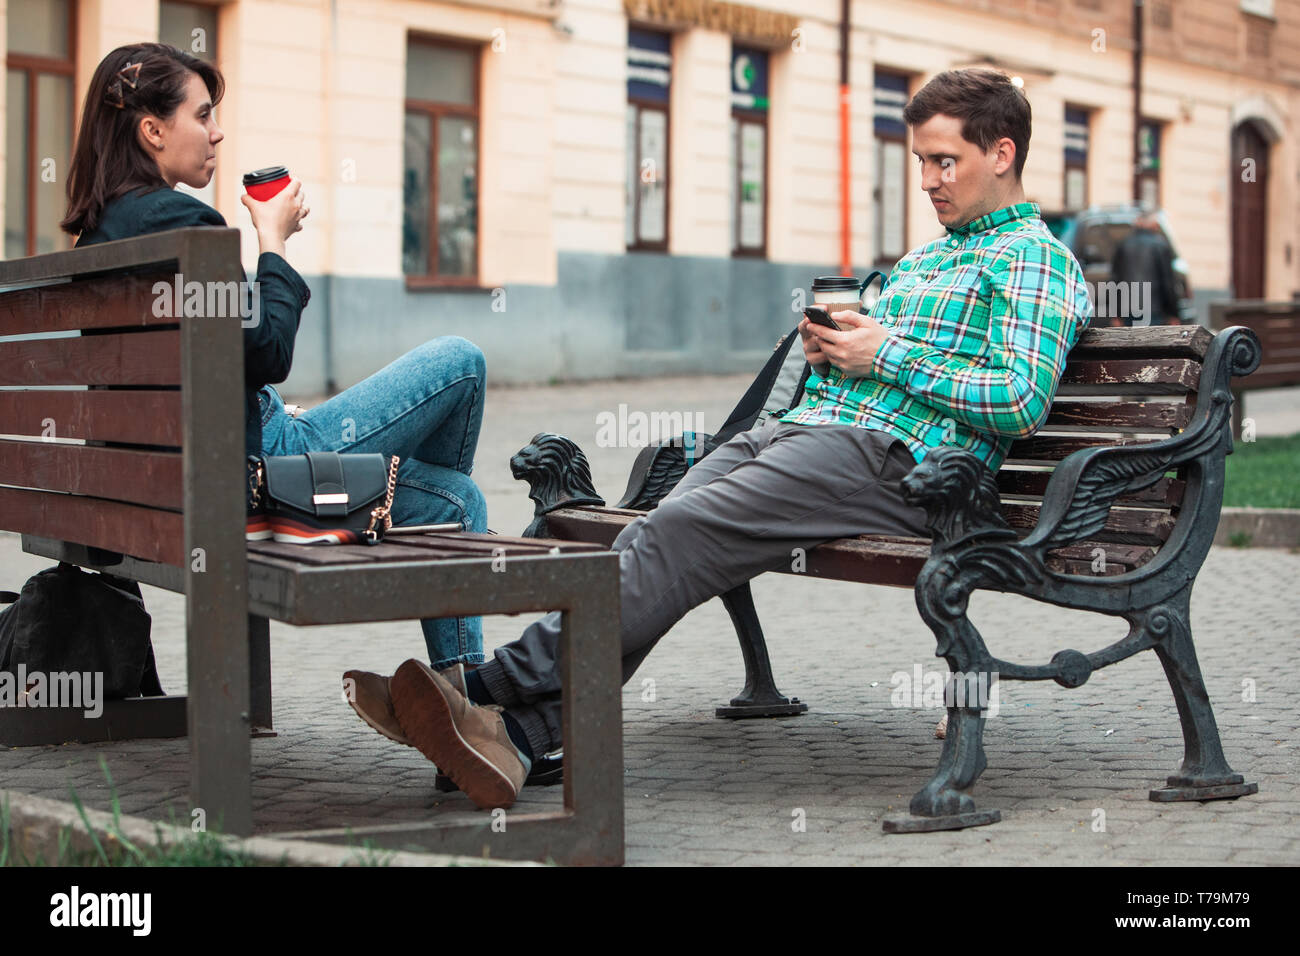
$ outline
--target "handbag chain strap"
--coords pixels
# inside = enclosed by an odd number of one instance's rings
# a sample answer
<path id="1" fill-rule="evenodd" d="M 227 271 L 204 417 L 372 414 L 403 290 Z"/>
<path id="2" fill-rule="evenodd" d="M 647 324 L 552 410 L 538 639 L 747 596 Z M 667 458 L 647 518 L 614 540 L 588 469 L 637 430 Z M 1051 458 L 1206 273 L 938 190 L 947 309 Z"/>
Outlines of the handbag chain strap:
<path id="1" fill-rule="evenodd" d="M 390 459 L 385 499 L 383 505 L 372 510 L 370 523 L 363 534 L 367 541 L 372 544 L 377 543 L 392 526 L 391 514 L 391 508 L 395 490 L 397 470 L 401 458 L 395 455 Z M 382 528 L 376 528 L 382 523 Z"/>
<path id="2" fill-rule="evenodd" d="M 256 464 L 255 471 L 249 478 L 249 488 L 252 507 L 256 508 L 261 506 L 261 493 L 264 481 L 264 463 L 259 459 Z"/>

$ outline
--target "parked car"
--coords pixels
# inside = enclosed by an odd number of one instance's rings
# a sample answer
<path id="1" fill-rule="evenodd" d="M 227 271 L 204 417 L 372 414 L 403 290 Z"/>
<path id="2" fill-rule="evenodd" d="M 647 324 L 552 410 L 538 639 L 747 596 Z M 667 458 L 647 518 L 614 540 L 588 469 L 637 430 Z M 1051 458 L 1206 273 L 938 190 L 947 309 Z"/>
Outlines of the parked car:
<path id="1" fill-rule="evenodd" d="M 1091 289 L 1096 289 L 1098 283 L 1109 281 L 1111 277 L 1111 266 L 1116 246 L 1131 232 L 1142 209 L 1134 204 L 1118 205 L 1094 206 L 1072 212 L 1043 212 L 1042 217 L 1052 233 L 1070 248 L 1080 265 Z M 1185 323 L 1195 323 L 1196 313 L 1192 299 L 1192 290 L 1186 262 L 1180 255 L 1163 210 L 1157 210 L 1154 214 L 1165 238 L 1169 243 L 1174 255 L 1172 265 L 1179 304 L 1179 317 Z"/>

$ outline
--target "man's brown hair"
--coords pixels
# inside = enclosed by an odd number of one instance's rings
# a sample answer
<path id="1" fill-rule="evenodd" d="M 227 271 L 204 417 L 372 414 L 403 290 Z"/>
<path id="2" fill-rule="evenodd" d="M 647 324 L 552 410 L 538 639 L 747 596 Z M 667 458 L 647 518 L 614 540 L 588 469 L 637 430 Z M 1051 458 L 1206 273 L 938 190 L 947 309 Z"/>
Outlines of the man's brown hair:
<path id="1" fill-rule="evenodd" d="M 1031 109 L 1026 97 L 1007 75 L 991 69 L 971 68 L 943 72 L 931 79 L 911 100 L 904 109 L 904 120 L 910 126 L 920 125 L 939 113 L 962 119 L 962 137 L 986 152 L 1001 138 L 1010 138 L 1016 147 L 1015 176 L 1020 180 L 1025 163 L 1031 131 Z"/>

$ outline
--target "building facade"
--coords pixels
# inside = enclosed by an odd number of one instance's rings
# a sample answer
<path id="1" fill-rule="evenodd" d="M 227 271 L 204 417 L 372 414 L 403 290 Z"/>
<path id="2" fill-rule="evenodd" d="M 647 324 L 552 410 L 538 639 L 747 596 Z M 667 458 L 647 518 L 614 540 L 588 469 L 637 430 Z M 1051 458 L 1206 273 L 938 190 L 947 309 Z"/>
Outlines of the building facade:
<path id="1" fill-rule="evenodd" d="M 249 224 L 239 200 L 242 172 L 281 162 L 303 181 L 312 211 L 288 256 L 312 287 L 287 392 L 316 393 L 351 384 L 422 340 L 445 334 L 463 334 L 483 347 L 494 382 L 754 369 L 779 335 L 793 326 L 812 277 L 841 271 L 841 206 L 847 199 L 851 263 L 862 277 L 942 232 L 924 198 L 900 111 L 909 96 L 941 69 L 986 64 L 1018 77 L 1035 111 L 1024 180 L 1028 197 L 1049 211 L 1128 201 L 1134 189 L 1131 0 L 916 0 L 894 5 L 852 0 L 850 11 L 847 198 L 841 174 L 839 1 L 755 0 L 747 4 L 686 0 L 233 0 L 219 3 L 142 0 L 0 0 L 7 44 L 1 104 L 5 127 L 3 217 L 7 258 L 67 247 L 58 230 L 74 121 L 93 67 L 115 45 L 158 38 L 214 60 L 229 84 L 216 116 L 225 132 L 213 183 L 202 195 L 233 224 Z M 1140 183 L 1143 196 L 1165 208 L 1200 306 L 1237 291 L 1285 300 L 1300 290 L 1300 0 L 1146 0 Z M 245 264 L 256 262 L 255 236 L 245 229 Z"/>

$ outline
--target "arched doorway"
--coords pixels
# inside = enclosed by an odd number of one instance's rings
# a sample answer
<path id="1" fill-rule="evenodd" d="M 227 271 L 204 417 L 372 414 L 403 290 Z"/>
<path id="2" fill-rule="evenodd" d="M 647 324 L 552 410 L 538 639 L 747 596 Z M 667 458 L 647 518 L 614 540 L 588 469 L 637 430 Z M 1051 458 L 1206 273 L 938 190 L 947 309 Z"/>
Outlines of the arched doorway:
<path id="1" fill-rule="evenodd" d="M 1234 127 L 1231 140 L 1232 158 L 1232 204 L 1231 211 L 1233 296 L 1239 299 L 1257 299 L 1265 297 L 1268 180 L 1270 141 L 1255 121 L 1245 120 Z"/>

